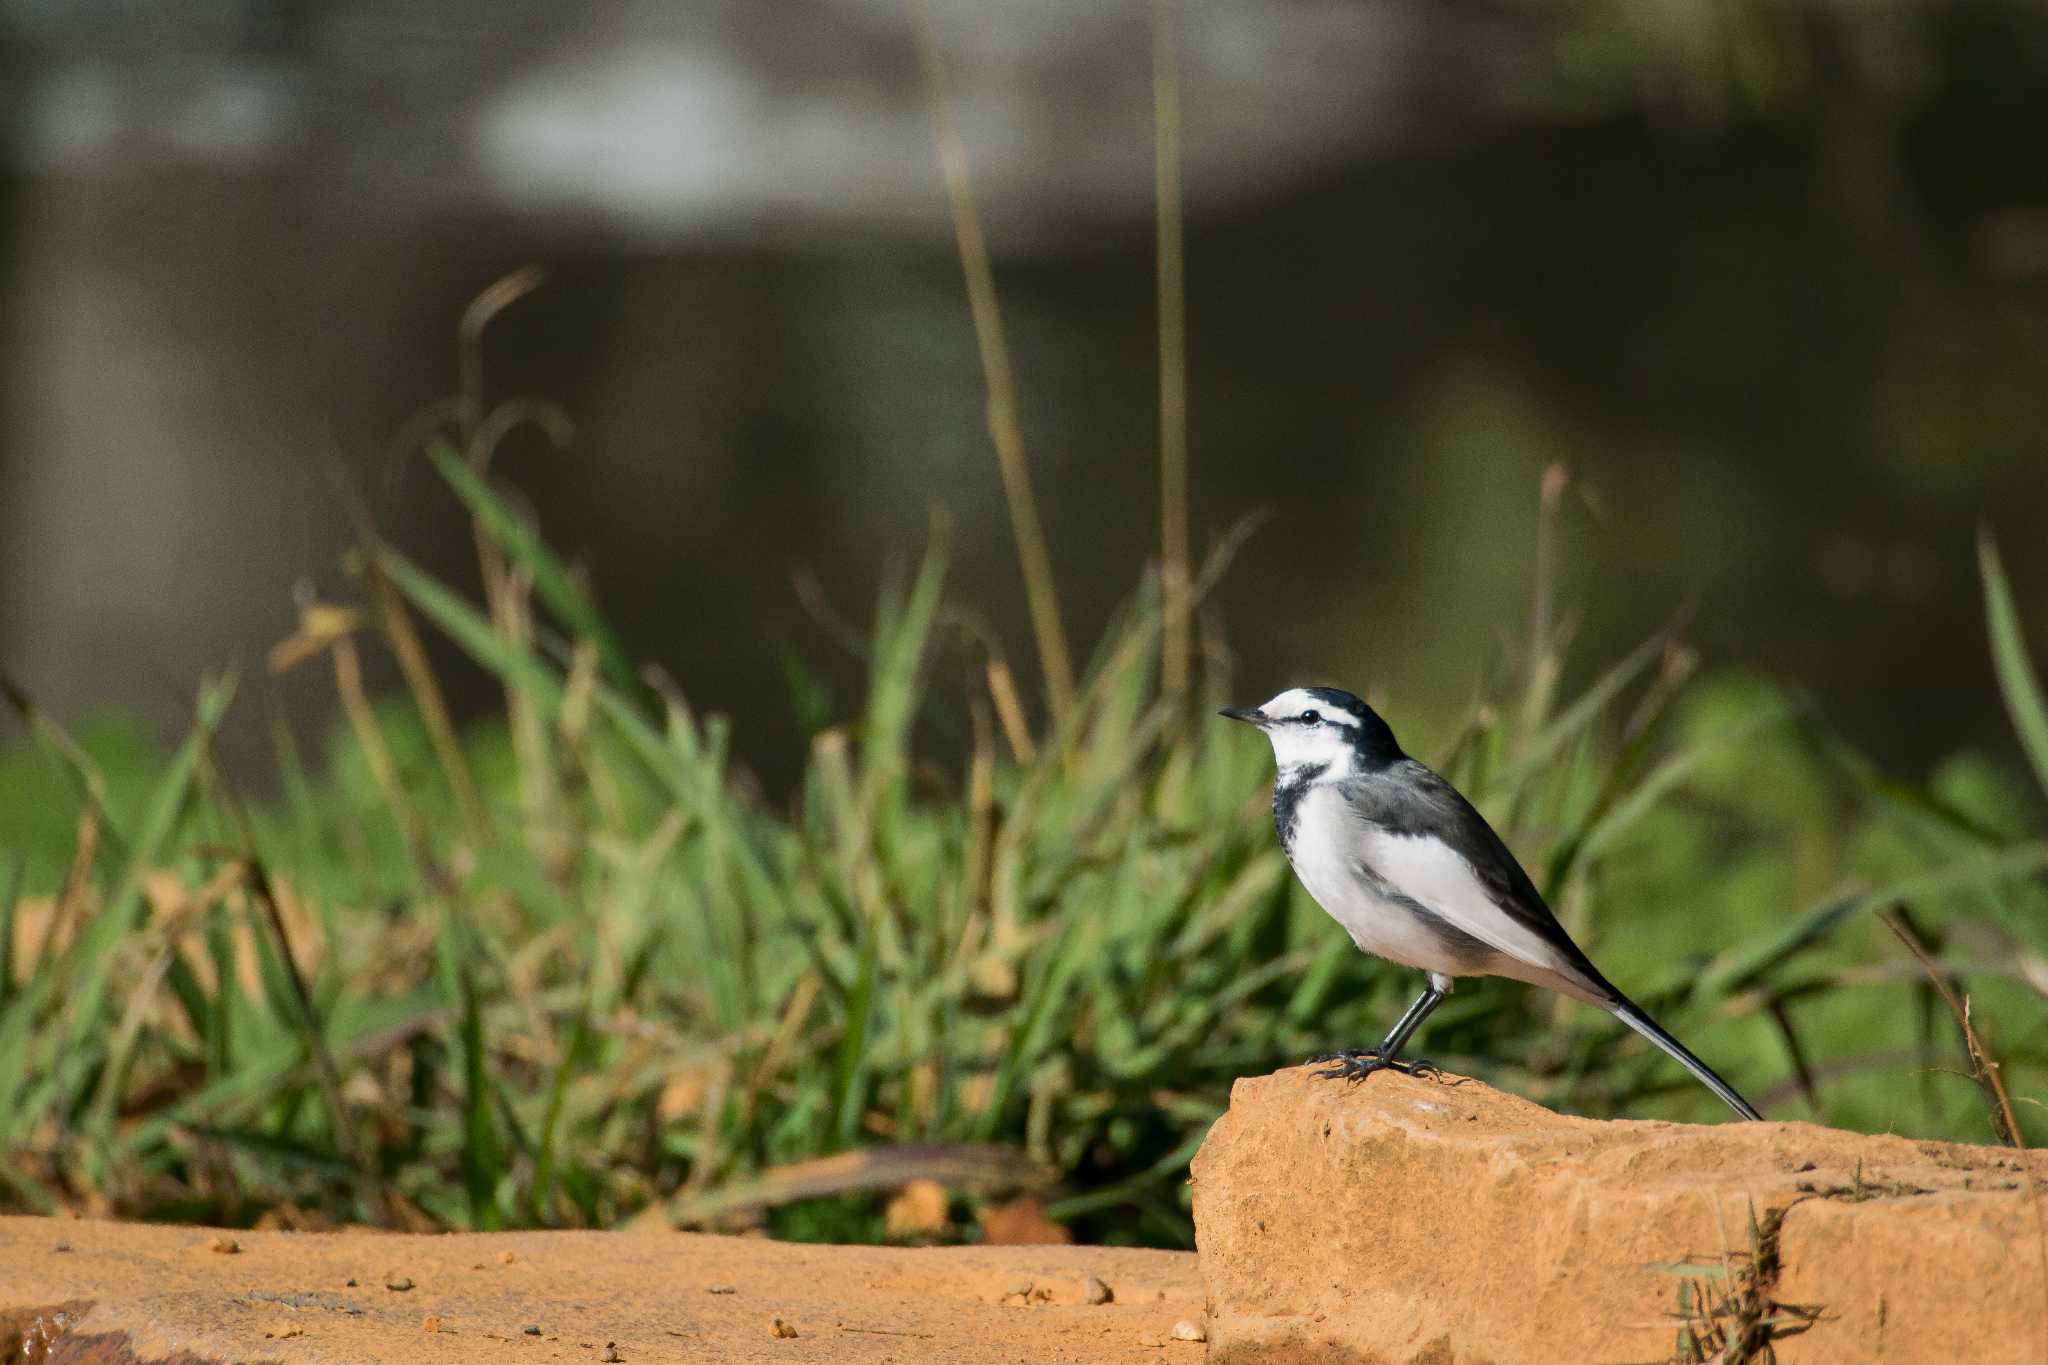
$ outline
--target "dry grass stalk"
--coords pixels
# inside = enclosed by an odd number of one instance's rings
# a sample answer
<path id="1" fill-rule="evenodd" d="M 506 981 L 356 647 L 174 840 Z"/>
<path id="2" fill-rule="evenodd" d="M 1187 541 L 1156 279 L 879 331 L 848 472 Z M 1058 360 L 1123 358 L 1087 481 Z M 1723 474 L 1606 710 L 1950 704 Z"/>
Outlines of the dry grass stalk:
<path id="1" fill-rule="evenodd" d="M 1774 1297 L 1780 1272 L 1779 1240 L 1788 1208 L 1770 1210 L 1760 1218 L 1750 1210 L 1747 1251 L 1739 1255 L 1724 1249 L 1719 1265 L 1678 1267 L 1698 1271 L 1682 1277 L 1679 1288 L 1679 1332 L 1676 1352 L 1665 1365 L 1776 1365 L 1775 1342 L 1804 1333 L 1823 1317 L 1821 1307 L 1781 1303 Z M 1723 1247 L 1729 1242 L 1723 1225 Z"/>
<path id="2" fill-rule="evenodd" d="M 1181 143 L 1181 110 L 1174 0 L 1154 0 L 1155 197 L 1156 201 L 1162 546 L 1161 686 L 1166 696 L 1179 699 L 1188 690 L 1191 662 L 1191 610 L 1189 557 L 1187 359 Z"/>
<path id="3" fill-rule="evenodd" d="M 1967 999 L 1958 995 L 1946 970 L 1933 958 L 1898 914 L 1886 913 L 1879 917 L 1914 955 L 1949 1008 L 1961 1032 L 1974 1078 L 1984 1090 L 1994 1129 L 2002 1141 L 2016 1150 L 2037 1224 L 2037 1247 L 2042 1271 L 2043 1315 L 2043 1358 L 2048 1360 L 2048 1214 L 2044 1214 L 2040 1192 L 2034 1177 L 2031 1158 L 2010 1097 L 2000 1075 L 2000 1064 L 1994 1059 L 1974 1025 Z"/>
<path id="4" fill-rule="evenodd" d="M 73 857 L 60 893 L 56 900 L 36 956 L 41 957 L 57 945 L 69 940 L 62 936 L 78 921 L 91 887 L 91 871 L 99 842 L 102 823 L 101 808 L 96 804 L 90 804 L 81 809 Z"/>
<path id="5" fill-rule="evenodd" d="M 1028 769 L 1036 763 L 1036 748 L 1016 686 L 1014 676 L 1005 659 L 993 657 L 989 660 L 986 671 L 990 695 L 1014 759 L 1019 765 Z"/>
<path id="6" fill-rule="evenodd" d="M 1035 501 L 1023 439 L 1011 361 L 1002 325 L 991 261 L 973 194 L 965 146 L 953 121 L 945 87 L 943 61 L 927 10 L 920 0 L 911 0 L 913 30 L 950 207 L 988 396 L 988 427 L 996 452 L 1022 568 L 1027 599 L 1052 713 L 1056 721 L 1066 716 L 1075 698 L 1075 675 L 1061 613 L 1050 556 Z"/>
<path id="7" fill-rule="evenodd" d="M 337 478 L 337 486 L 356 532 L 360 553 L 360 570 L 375 608 L 375 619 L 398 663 L 472 838 L 482 841 L 488 837 L 488 819 L 461 746 L 446 699 L 401 594 L 382 571 L 382 539 L 367 506 L 347 482 Z M 272 662 L 273 672 L 280 667 L 274 650 Z M 302 622 L 308 607 L 301 602 Z"/>
<path id="8" fill-rule="evenodd" d="M 1962 1034 L 1967 1055 L 1972 1067 L 1972 1077 L 1983 1089 L 1995 1133 L 2001 1142 L 2024 1151 L 2024 1141 L 2011 1100 L 2000 1074 L 2000 1064 L 1993 1059 L 1971 1020 L 1969 1001 L 1958 995 L 1947 971 L 1937 962 L 1897 915 L 1886 913 L 1878 916 L 1918 960 L 1953 1015 Z"/>
<path id="9" fill-rule="evenodd" d="M 1546 466 L 1540 482 L 1527 647 L 1529 660 L 1519 734 L 1530 735 L 1540 728 L 1559 675 L 1562 651 L 1554 635 L 1556 556 L 1556 526 L 1559 506 L 1572 478 L 1569 468 L 1560 461 Z"/>

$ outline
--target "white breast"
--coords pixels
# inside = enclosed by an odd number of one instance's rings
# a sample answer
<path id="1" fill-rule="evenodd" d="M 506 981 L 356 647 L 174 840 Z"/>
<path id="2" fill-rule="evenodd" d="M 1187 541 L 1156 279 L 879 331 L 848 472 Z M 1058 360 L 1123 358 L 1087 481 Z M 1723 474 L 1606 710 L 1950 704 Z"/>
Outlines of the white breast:
<path id="1" fill-rule="evenodd" d="M 1447 950 L 1444 941 L 1405 907 L 1378 896 L 1358 871 L 1359 863 L 1366 856 L 1362 841 L 1367 829 L 1351 815 L 1340 794 L 1331 786 L 1310 787 L 1297 804 L 1291 862 L 1299 878 L 1314 900 L 1345 930 L 1360 949 L 1402 964 L 1450 975 L 1471 974 L 1471 964 L 1458 962 Z"/>
<path id="2" fill-rule="evenodd" d="M 1400 963 L 1451 976 L 1483 974 L 1507 976 L 1558 990 L 1581 999 L 1596 1000 L 1597 989 L 1541 934 L 1497 907 L 1467 861 L 1440 839 L 1391 834 L 1358 818 L 1335 787 L 1317 786 L 1305 793 L 1298 805 L 1292 863 L 1308 892 L 1350 935 L 1359 948 Z M 1386 886 L 1492 951 L 1461 952 L 1405 905 L 1377 894 L 1364 868 Z"/>

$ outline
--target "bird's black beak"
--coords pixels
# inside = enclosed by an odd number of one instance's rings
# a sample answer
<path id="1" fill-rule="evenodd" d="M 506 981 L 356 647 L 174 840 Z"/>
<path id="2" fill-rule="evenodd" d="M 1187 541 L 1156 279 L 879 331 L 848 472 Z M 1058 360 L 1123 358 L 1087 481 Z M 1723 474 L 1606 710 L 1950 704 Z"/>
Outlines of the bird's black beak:
<path id="1" fill-rule="evenodd" d="M 1245 722 L 1263 729 L 1266 725 L 1268 719 L 1262 711 L 1255 707 L 1228 707 L 1220 710 L 1218 714 L 1223 717 Z"/>

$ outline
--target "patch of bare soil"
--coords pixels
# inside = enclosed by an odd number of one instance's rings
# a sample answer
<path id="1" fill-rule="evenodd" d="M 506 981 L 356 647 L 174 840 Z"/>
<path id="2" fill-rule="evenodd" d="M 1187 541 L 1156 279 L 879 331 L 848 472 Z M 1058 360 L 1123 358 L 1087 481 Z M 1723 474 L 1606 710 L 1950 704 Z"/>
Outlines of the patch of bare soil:
<path id="1" fill-rule="evenodd" d="M 1194 1256 L 1183 1253 L 1064 1247 L 908 1249 L 815 1246 L 684 1234 L 576 1232 L 414 1236 L 355 1230 L 328 1233 L 220 1232 L 202 1228 L 0 1217 L 0 1363 L 273 1361 L 574 1362 L 902 1362 L 1195 1362 L 1203 1347 L 1174 1334 L 1180 1324 L 1199 1334 L 1203 1307 Z"/>

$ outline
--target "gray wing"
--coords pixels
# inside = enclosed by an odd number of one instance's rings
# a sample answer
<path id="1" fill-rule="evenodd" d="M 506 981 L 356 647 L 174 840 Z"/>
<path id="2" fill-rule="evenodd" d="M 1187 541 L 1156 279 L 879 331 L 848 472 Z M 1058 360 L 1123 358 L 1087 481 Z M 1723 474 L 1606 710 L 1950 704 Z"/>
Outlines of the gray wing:
<path id="1" fill-rule="evenodd" d="M 1414 759 L 1403 759 L 1380 773 L 1357 776 L 1345 782 L 1345 795 L 1356 815 L 1384 834 L 1400 840 L 1436 841 L 1455 854 L 1488 902 L 1521 937 L 1532 938 L 1546 946 L 1600 995 L 1614 1001 L 1623 998 L 1565 932 L 1521 865 L 1487 821 L 1447 780 Z"/>
<path id="2" fill-rule="evenodd" d="M 1412 888 L 1416 900 L 1472 936 L 1485 941 L 1509 961 L 1495 963 L 1494 973 L 1549 985 L 1603 1007 L 1677 1061 L 1746 1119 L 1760 1118 L 1759 1112 L 1725 1081 L 1605 979 L 1563 930 L 1512 853 L 1479 813 L 1443 778 L 1413 760 L 1403 759 L 1380 775 L 1359 777 L 1346 789 L 1353 813 L 1374 832 L 1367 845 L 1383 862 L 1382 872 Z"/>

